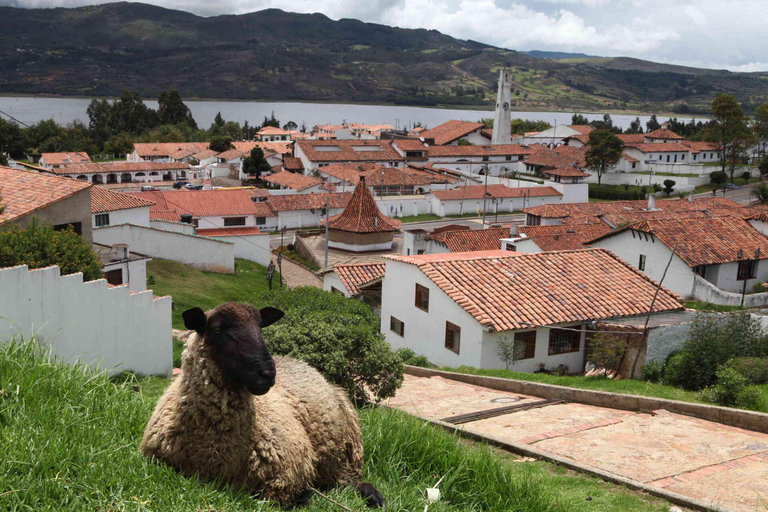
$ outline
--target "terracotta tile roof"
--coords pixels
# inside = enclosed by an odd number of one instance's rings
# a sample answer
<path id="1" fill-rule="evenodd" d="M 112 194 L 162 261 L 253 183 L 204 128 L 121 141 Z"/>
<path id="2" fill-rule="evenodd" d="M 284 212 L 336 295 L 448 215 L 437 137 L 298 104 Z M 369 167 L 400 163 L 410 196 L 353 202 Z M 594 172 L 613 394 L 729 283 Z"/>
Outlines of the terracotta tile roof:
<path id="1" fill-rule="evenodd" d="M 417 139 L 398 139 L 393 141 L 393 144 L 403 151 L 426 151 L 427 147 L 424 143 Z"/>
<path id="2" fill-rule="evenodd" d="M 625 144 L 634 144 L 643 143 L 645 139 L 645 134 L 615 134 Z"/>
<path id="3" fill-rule="evenodd" d="M 587 146 L 581 147 L 562 145 L 555 148 L 554 151 L 559 154 L 572 160 L 571 165 L 582 168 L 586 166 L 586 153 L 588 148 Z"/>
<path id="4" fill-rule="evenodd" d="M 703 151 L 720 151 L 720 144 L 715 142 L 704 142 L 682 141 L 683 144 L 689 147 L 692 153 L 699 153 Z"/>
<path id="5" fill-rule="evenodd" d="M 69 165 L 62 168 L 53 169 L 52 172 L 59 174 L 71 174 L 71 175 L 107 173 L 140 172 L 158 172 L 174 170 L 190 170 L 190 165 L 184 162 L 163 162 L 142 161 L 138 162 L 112 162 L 79 164 Z"/>
<path id="6" fill-rule="evenodd" d="M 590 125 L 568 125 L 568 127 L 575 131 L 576 131 L 583 135 L 589 135 L 594 129 L 594 127 Z"/>
<path id="7" fill-rule="evenodd" d="M 415 265 L 450 297 L 481 324 L 495 331 L 525 329 L 534 326 L 545 326 L 637 315 L 647 313 L 658 284 L 605 249 L 585 249 L 587 250 L 523 254 L 507 251 L 437 254 L 422 256 L 386 256 L 384 258 Z M 653 312 L 682 310 L 684 305 L 676 295 L 662 287 L 654 304 Z"/>
<path id="8" fill-rule="evenodd" d="M 361 293 L 360 286 L 367 284 L 384 276 L 386 264 L 382 262 L 380 263 L 338 264 L 333 266 L 333 270 L 338 276 L 351 296 L 356 296 Z"/>
<path id="9" fill-rule="evenodd" d="M 291 155 L 294 142 L 290 141 L 236 141 L 232 143 L 235 149 L 249 156 L 251 150 L 256 146 L 261 147 L 265 154 L 265 156 L 270 154 Z"/>
<path id="10" fill-rule="evenodd" d="M 315 209 L 323 209 L 326 205 L 326 196 L 330 195 L 329 204 L 331 209 L 346 207 L 352 196 L 352 192 L 330 193 L 328 194 L 322 193 L 270 195 L 269 203 L 276 212 L 287 211 L 306 210 Z"/>
<path id="11" fill-rule="evenodd" d="M 622 155 L 624 159 L 630 162 L 638 162 L 639 160 L 628 155 Z"/>
<path id="12" fill-rule="evenodd" d="M 670 130 L 666 128 L 661 128 L 645 134 L 644 137 L 654 139 L 668 139 L 683 140 L 683 137 Z"/>
<path id="13" fill-rule="evenodd" d="M 698 153 L 704 151 L 720 151 L 718 143 L 702 142 L 678 141 L 680 142 L 658 143 L 647 143 L 627 144 L 627 147 L 635 148 L 644 153 L 665 152 L 685 152 Z"/>
<path id="14" fill-rule="evenodd" d="M 460 173 L 449 169 L 443 169 L 430 164 L 423 166 L 411 163 L 406 165 L 402 172 L 409 174 L 416 175 L 421 177 L 431 184 L 450 184 L 455 183 L 461 180 Z"/>
<path id="15" fill-rule="evenodd" d="M 428 185 L 436 182 L 424 173 L 411 172 L 407 172 L 401 169 L 373 164 L 332 164 L 318 169 L 318 172 L 340 179 L 352 185 L 356 185 L 364 177 L 368 186 L 407 186 Z"/>
<path id="16" fill-rule="evenodd" d="M 91 209 L 92 213 L 101 213 L 122 210 L 137 208 L 148 207 L 155 205 L 153 201 L 139 198 L 126 194 L 109 190 L 95 185 L 91 190 Z"/>
<path id="17" fill-rule="evenodd" d="M 154 207 L 150 207 L 150 219 L 179 220 L 182 214 L 190 214 L 194 217 L 221 216 L 262 216 L 271 217 L 275 216 L 266 202 L 258 203 L 253 203 L 249 189 L 214 190 L 186 191 L 164 191 L 132 192 L 128 195 L 152 201 L 156 203 Z M 170 212 L 175 212 L 173 216 Z"/>
<path id="18" fill-rule="evenodd" d="M 469 229 L 464 229 L 452 231 L 444 231 L 437 233 L 432 233 L 427 240 L 433 240 L 446 246 L 450 252 L 463 252 L 478 251 L 499 250 L 501 246 L 500 239 L 509 237 L 510 233 L 509 227 L 502 227 L 498 228 L 493 228 L 473 230 Z"/>
<path id="19" fill-rule="evenodd" d="M 283 169 L 290 171 L 303 171 L 304 167 L 301 159 L 295 157 L 289 156 L 283 156 Z"/>
<path id="20" fill-rule="evenodd" d="M 247 189 L 252 198 L 266 198 L 270 197 L 270 193 L 267 189 L 259 188 L 247 188 Z"/>
<path id="21" fill-rule="evenodd" d="M 552 176 L 571 177 L 585 178 L 592 175 L 579 170 L 574 167 L 568 167 L 551 168 L 547 168 L 540 170 L 541 174 Z"/>
<path id="22" fill-rule="evenodd" d="M 89 163 L 92 161 L 86 152 L 59 152 L 57 153 L 42 153 L 41 158 L 45 160 L 46 165 L 64 165 L 84 163 Z"/>
<path id="23" fill-rule="evenodd" d="M 257 135 L 290 135 L 291 133 L 290 131 L 282 129 L 278 127 L 268 126 L 261 128 Z"/>
<path id="24" fill-rule="evenodd" d="M 584 217 L 596 217 L 609 214 L 632 214 L 636 212 L 645 212 L 648 208 L 648 202 L 644 200 L 636 200 L 632 201 L 618 201 L 595 203 L 573 203 L 549 204 L 531 207 L 524 209 L 525 213 L 545 218 Z M 703 211 L 715 208 L 741 208 L 742 205 L 721 197 L 713 198 L 697 198 L 693 201 L 677 199 L 656 200 L 657 211 L 692 211 L 696 210 Z"/>
<path id="25" fill-rule="evenodd" d="M 520 235 L 532 240 L 543 251 L 559 251 L 580 249 L 584 248 L 584 243 L 610 232 L 611 228 L 607 225 L 603 223 L 595 224 L 558 225 L 536 226 L 524 226 L 519 228 Z"/>
<path id="26" fill-rule="evenodd" d="M 209 149 L 205 149 L 191 156 L 194 158 L 198 160 L 204 160 L 215 156 L 219 153 L 217 152 Z"/>
<path id="27" fill-rule="evenodd" d="M 510 188 L 504 185 L 496 184 L 498 185 L 487 185 L 487 191 L 489 197 L 498 198 L 533 197 L 561 196 L 563 195 L 552 187 L 536 187 Z M 486 187 L 483 185 L 471 185 L 469 186 L 462 186 L 455 189 L 447 190 L 436 190 L 430 191 L 433 195 L 442 201 L 449 200 L 462 200 L 483 199 Z"/>
<path id="28" fill-rule="evenodd" d="M 502 144 L 498 145 L 493 145 L 483 146 L 479 145 L 465 146 L 439 146 L 435 145 L 427 147 L 427 157 L 449 157 L 496 156 L 522 156 L 532 154 L 534 149 L 530 147 L 514 144 Z"/>
<path id="29" fill-rule="evenodd" d="M 402 161 L 403 157 L 393 148 L 391 140 L 370 140 L 344 139 L 342 140 L 302 140 L 295 142 L 309 160 L 315 162 L 357 162 Z M 375 148 L 370 150 L 364 148 Z M 319 148 L 329 148 L 324 150 Z"/>
<path id="30" fill-rule="evenodd" d="M 20 170 L 0 166 L 0 201 L 5 207 L 4 213 L 0 213 L 0 225 L 35 212 L 91 187 L 90 183 L 73 179 L 45 174 L 36 171 Z"/>
<path id="31" fill-rule="evenodd" d="M 691 217 L 641 221 L 594 239 L 593 243 L 607 237 L 626 231 L 640 232 L 650 234 L 672 250 L 677 243 L 676 254 L 690 267 L 727 263 L 754 258 L 756 250 L 760 249 L 760 259 L 768 259 L 768 239 L 740 217 L 730 216 L 718 217 Z M 741 259 L 738 255 L 739 250 L 743 253 Z"/>
<path id="32" fill-rule="evenodd" d="M 203 229 L 197 229 L 196 234 L 201 236 L 218 237 L 222 237 L 243 236 L 265 234 L 257 227 L 235 227 L 233 228 L 225 228 Z"/>
<path id="33" fill-rule="evenodd" d="M 572 166 L 585 166 L 585 148 L 577 148 L 570 146 L 560 146 L 557 150 L 553 150 L 541 145 L 532 145 L 531 152 L 525 160 L 526 164 L 536 165 L 546 168 L 556 168 Z"/>
<path id="34" fill-rule="evenodd" d="M 302 174 L 285 171 L 282 171 L 275 174 L 265 177 L 264 180 L 275 185 L 286 187 L 299 191 L 314 187 L 323 183 L 323 180 L 312 176 L 306 176 Z"/>
<path id="35" fill-rule="evenodd" d="M 226 161 L 232 160 L 240 158 L 244 158 L 246 155 L 242 152 L 234 148 L 220 153 L 216 155 L 218 159 L 222 159 Z"/>
<path id="36" fill-rule="evenodd" d="M 439 145 L 445 145 L 457 140 L 465 136 L 474 131 L 482 129 L 484 127 L 483 123 L 456 120 L 452 120 L 430 129 L 422 131 L 419 136 L 423 138 L 429 138 L 434 139 L 434 144 Z"/>
<path id="37" fill-rule="evenodd" d="M 154 157 L 168 157 L 182 149 L 192 151 L 196 153 L 208 148 L 209 142 L 170 143 L 151 142 L 149 143 L 134 143 L 134 149 L 141 158 Z"/>
<path id="38" fill-rule="evenodd" d="M 361 177 L 350 200 L 342 213 L 330 218 L 328 224 L 330 229 L 334 230 L 357 233 L 374 233 L 400 231 L 401 221 L 385 216 L 379 209 L 373 197 L 367 187 L 365 178 Z"/>
<path id="39" fill-rule="evenodd" d="M 184 148 L 182 148 L 169 155 L 169 157 L 176 160 L 180 160 L 191 156 L 197 152 Z"/>

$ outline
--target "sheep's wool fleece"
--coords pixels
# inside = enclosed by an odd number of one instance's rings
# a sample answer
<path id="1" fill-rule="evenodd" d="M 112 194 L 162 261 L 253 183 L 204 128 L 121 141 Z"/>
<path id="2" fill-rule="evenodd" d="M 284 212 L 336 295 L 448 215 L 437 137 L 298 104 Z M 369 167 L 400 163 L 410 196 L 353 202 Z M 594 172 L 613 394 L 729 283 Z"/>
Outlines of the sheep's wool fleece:
<path id="1" fill-rule="evenodd" d="M 198 475 L 261 492 L 263 497 L 288 505 L 311 486 L 358 485 L 361 479 L 363 466 L 363 445 L 357 414 L 343 390 L 328 383 L 321 374 L 301 361 L 283 357 L 274 357 L 277 370 L 276 383 L 266 395 L 255 396 L 244 390 L 230 388 L 224 381 L 205 344 L 197 334 L 191 334 L 183 355 L 182 373 L 168 388 L 159 401 L 144 433 L 140 448 L 146 456 L 161 460 L 189 476 Z"/>

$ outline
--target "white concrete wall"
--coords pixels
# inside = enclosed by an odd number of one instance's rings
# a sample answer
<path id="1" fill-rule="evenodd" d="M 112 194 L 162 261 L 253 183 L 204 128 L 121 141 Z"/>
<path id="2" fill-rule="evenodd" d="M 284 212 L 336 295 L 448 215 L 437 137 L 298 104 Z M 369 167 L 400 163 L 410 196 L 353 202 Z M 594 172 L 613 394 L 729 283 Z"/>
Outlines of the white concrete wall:
<path id="1" fill-rule="evenodd" d="M 140 292 L 147 289 L 146 280 L 146 266 L 147 260 L 142 259 L 123 262 L 118 262 L 105 265 L 102 267 L 102 271 L 105 272 L 121 269 L 122 278 L 122 282 L 128 285 L 131 292 Z"/>
<path id="2" fill-rule="evenodd" d="M 26 266 L 0 269 L 0 289 L 14 292 L 0 294 L 0 341 L 5 341 L 18 334 L 30 339 L 36 332 L 41 341 L 50 346 L 57 357 L 67 361 L 79 361 L 89 364 L 102 364 L 104 369 L 170 376 L 172 369 L 171 297 L 164 297 L 153 300 L 152 291 L 130 294 L 127 286 L 109 288 L 105 279 L 82 283 L 82 273 L 61 277 L 57 267 L 28 271 Z"/>
<path id="3" fill-rule="evenodd" d="M 194 225 L 188 223 L 160 220 L 151 220 L 149 226 L 153 228 L 185 234 L 192 235 L 196 234 L 196 229 Z"/>
<path id="4" fill-rule="evenodd" d="M 109 225 L 116 225 L 128 223 L 144 226 L 150 226 L 149 207 L 143 207 L 141 208 L 134 208 L 130 209 L 105 212 L 109 214 Z M 92 225 L 96 227 L 96 216 L 101 214 L 92 214 Z"/>
<path id="5" fill-rule="evenodd" d="M 276 229 L 281 229 L 284 225 L 287 229 L 316 227 L 320 225 L 321 220 L 325 218 L 320 209 L 316 209 L 314 213 L 309 210 L 302 210 L 284 211 L 278 212 L 277 224 Z M 343 208 L 331 208 L 329 214 L 331 217 L 343 212 Z"/>
<path id="6" fill-rule="evenodd" d="M 194 218 L 198 221 L 197 229 L 214 229 L 227 228 L 224 221 L 225 217 L 219 216 L 208 216 L 204 217 L 198 217 Z M 252 215 L 232 215 L 225 218 L 230 218 L 245 217 L 245 224 L 241 226 L 231 226 L 234 227 L 253 227 L 257 226 L 255 217 Z"/>
<path id="7" fill-rule="evenodd" d="M 536 328 L 536 340 L 535 353 L 533 358 L 518 361 L 510 365 L 509 370 L 523 372 L 533 372 L 540 369 L 542 363 L 548 369 L 553 369 L 561 364 L 568 366 L 570 373 L 576 373 L 583 370 L 583 366 L 585 346 L 585 331 L 580 334 L 579 351 L 548 356 L 550 328 L 546 327 Z M 504 369 L 507 365 L 498 357 L 498 340 L 506 338 L 512 339 L 514 332 L 509 330 L 502 332 L 484 332 L 482 347 L 482 368 L 491 369 Z M 562 326 L 574 329 L 582 329 L 581 324 L 575 324 Z"/>
<path id="8" fill-rule="evenodd" d="M 612 185 L 621 185 L 626 184 L 644 186 L 652 192 L 652 186 L 655 182 L 662 186 L 664 181 L 670 179 L 677 183 L 674 187 L 675 192 L 692 189 L 698 186 L 707 184 L 711 181 L 708 176 L 695 178 L 691 177 L 671 176 L 647 175 L 631 173 L 620 173 L 610 172 L 603 175 L 601 179 L 601 184 Z M 598 183 L 597 176 L 598 175 L 594 174 L 585 180 L 586 183 Z"/>
<path id="9" fill-rule="evenodd" d="M 477 174 L 487 164 L 489 171 L 489 175 L 496 176 L 512 171 L 519 171 L 524 169 L 524 164 L 522 164 L 522 156 L 518 155 L 512 155 L 510 161 L 506 160 L 506 156 L 490 156 L 488 161 L 482 161 L 482 157 L 458 158 L 454 156 L 432 156 L 428 157 L 428 162 L 435 164 L 435 166 L 458 171 L 467 174 Z"/>
<path id="10" fill-rule="evenodd" d="M 255 262 L 265 267 L 269 265 L 271 259 L 270 236 L 268 233 L 253 235 L 223 236 L 209 237 L 215 239 L 233 243 L 234 245 L 235 257 Z"/>
<path id="11" fill-rule="evenodd" d="M 493 217 L 496 213 L 503 214 L 519 211 L 525 208 L 547 204 L 561 203 L 561 196 L 542 196 L 544 197 L 518 198 L 501 198 L 495 203 L 489 198 L 485 201 L 486 215 Z M 449 200 L 441 201 L 436 196 L 430 196 L 433 213 L 441 216 L 465 214 L 473 212 L 482 212 L 484 203 L 482 199 Z"/>
<path id="12" fill-rule="evenodd" d="M 768 223 L 758 220 L 751 220 L 749 221 L 748 221 L 751 226 L 764 235 L 768 235 Z"/>
<path id="13" fill-rule="evenodd" d="M 533 242 L 529 237 L 525 239 L 518 240 L 510 239 L 502 239 L 501 244 L 502 250 L 508 250 L 508 246 L 514 246 L 516 252 L 525 253 L 536 253 L 543 252 L 540 247 Z M 524 227 L 521 227 L 519 232 L 524 233 Z"/>
<path id="14" fill-rule="evenodd" d="M 450 298 L 415 266 L 399 262 L 387 261 L 385 275 L 382 286 L 381 331 L 394 350 L 405 347 L 427 357 L 430 362 L 442 366 L 456 366 L 465 365 L 481 367 L 481 345 L 483 334 L 483 328 L 477 321 Z M 446 320 L 461 327 L 460 350 L 459 354 L 445 348 L 445 332 Z M 425 312 L 415 306 L 415 286 L 416 282 L 429 289 L 429 312 Z M 390 330 L 390 316 L 394 316 L 405 323 L 403 338 Z"/>
<path id="15" fill-rule="evenodd" d="M 128 243 L 131 250 L 151 257 L 172 260 L 189 265 L 204 271 L 234 274 L 235 245 L 231 243 L 200 236 L 183 234 L 146 227 L 125 224 L 94 229 L 94 242 L 109 246 L 119 243 Z"/>
<path id="16" fill-rule="evenodd" d="M 674 352 L 680 350 L 687 340 L 688 332 L 690 329 L 691 324 L 678 324 L 659 327 L 650 329 L 648 338 L 644 364 L 653 361 L 658 360 L 662 363 L 666 362 L 666 358 Z"/>
<path id="17" fill-rule="evenodd" d="M 744 281 L 737 280 L 738 274 L 738 262 L 731 262 L 716 266 L 717 270 L 711 279 L 708 272 L 706 279 L 722 290 L 740 294 L 744 288 Z M 756 279 L 750 279 L 746 281 L 746 292 L 750 293 L 756 283 L 764 283 L 768 281 L 768 261 L 762 260 L 757 262 Z"/>
<path id="18" fill-rule="evenodd" d="M 384 214 L 391 217 L 400 217 L 432 213 L 432 204 L 427 195 L 413 195 L 411 196 L 392 196 L 376 197 L 375 199 L 380 211 Z"/>
<path id="19" fill-rule="evenodd" d="M 323 275 L 323 289 L 326 291 L 333 291 L 332 288 L 334 288 L 342 292 L 346 297 L 350 297 L 350 293 L 346 288 L 341 280 L 335 272 L 329 272 Z"/>
<path id="20" fill-rule="evenodd" d="M 593 243 L 591 247 L 601 247 L 609 250 L 634 267 L 638 267 L 640 254 L 646 255 L 646 265 L 644 273 L 657 282 L 660 281 L 670 257 L 671 249 L 649 235 L 646 240 L 646 235 L 635 233 L 634 239 L 630 230 L 625 231 Z M 662 285 L 684 298 L 690 297 L 692 293 L 694 274 L 691 268 L 678 257 L 674 256 Z"/>

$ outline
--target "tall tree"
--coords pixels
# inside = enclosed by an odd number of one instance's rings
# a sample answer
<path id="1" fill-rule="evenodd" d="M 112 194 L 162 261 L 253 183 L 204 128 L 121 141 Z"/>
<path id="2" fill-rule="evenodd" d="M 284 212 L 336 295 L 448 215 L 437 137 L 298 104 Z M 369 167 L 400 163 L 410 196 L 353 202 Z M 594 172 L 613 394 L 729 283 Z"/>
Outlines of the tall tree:
<path id="1" fill-rule="evenodd" d="M 711 130 L 714 140 L 721 144 L 721 168 L 724 172 L 728 165 L 732 183 L 734 180 L 735 166 L 745 154 L 747 147 L 755 140 L 748 126 L 741 106 L 732 95 L 724 94 L 718 94 L 711 104 L 713 119 Z"/>
<path id="2" fill-rule="evenodd" d="M 658 122 L 656 114 L 652 114 L 650 118 L 646 123 L 646 132 L 649 133 L 656 130 L 660 129 L 661 127 L 660 123 Z"/>
<path id="3" fill-rule="evenodd" d="M 127 132 L 138 134 L 146 132 L 159 125 L 159 117 L 156 111 L 146 106 L 143 102 L 139 94 L 128 90 L 124 90 L 120 99 L 112 104 L 113 113 L 112 118 L 113 120 L 112 129 L 114 133 Z"/>
<path id="4" fill-rule="evenodd" d="M 283 127 L 284 130 L 292 131 L 297 129 L 299 127 L 298 126 L 295 122 L 291 121 L 288 121 Z"/>
<path id="5" fill-rule="evenodd" d="M 762 159 L 766 154 L 766 147 L 768 144 L 768 103 L 763 103 L 756 108 L 754 120 L 752 127 L 758 144 L 758 156 Z"/>
<path id="6" fill-rule="evenodd" d="M 209 144 L 209 148 L 214 151 L 219 152 L 223 152 L 228 150 L 232 148 L 233 146 L 231 137 L 224 135 L 220 136 L 216 136 L 212 137 Z"/>
<path id="7" fill-rule="evenodd" d="M 576 113 L 572 115 L 571 124 L 574 125 L 585 125 L 589 124 L 589 121 L 584 115 Z"/>
<path id="8" fill-rule="evenodd" d="M 219 111 L 215 117 L 213 123 L 213 125 L 218 127 L 222 127 L 225 125 L 225 121 L 220 111 Z"/>
<path id="9" fill-rule="evenodd" d="M 259 146 L 255 146 L 251 151 L 249 156 L 243 161 L 243 171 L 245 174 L 258 176 L 262 173 L 269 172 L 271 168 L 264 155 L 263 151 Z"/>
<path id="10" fill-rule="evenodd" d="M 598 182 L 600 186 L 602 176 L 609 168 L 617 163 L 621 157 L 623 148 L 623 143 L 614 133 L 609 130 L 603 129 L 596 129 L 591 132 L 589 136 L 588 149 L 585 156 L 586 162 L 586 166 L 597 174 Z"/>
<path id="11" fill-rule="evenodd" d="M 184 103 L 176 89 L 172 88 L 161 93 L 158 100 L 159 107 L 158 112 L 160 123 L 173 125 L 186 122 L 192 129 L 197 129 L 197 125 L 192 115 L 190 110 Z"/>
<path id="12" fill-rule="evenodd" d="M 262 128 L 271 126 L 272 127 L 280 128 L 280 124 L 279 120 L 275 117 L 274 111 L 272 111 L 271 116 L 269 118 L 265 116 L 264 121 L 262 125 Z"/>
<path id="13" fill-rule="evenodd" d="M 632 134 L 642 134 L 643 130 L 641 122 L 638 116 L 636 119 L 631 122 L 629 127 L 626 131 L 625 133 Z"/>

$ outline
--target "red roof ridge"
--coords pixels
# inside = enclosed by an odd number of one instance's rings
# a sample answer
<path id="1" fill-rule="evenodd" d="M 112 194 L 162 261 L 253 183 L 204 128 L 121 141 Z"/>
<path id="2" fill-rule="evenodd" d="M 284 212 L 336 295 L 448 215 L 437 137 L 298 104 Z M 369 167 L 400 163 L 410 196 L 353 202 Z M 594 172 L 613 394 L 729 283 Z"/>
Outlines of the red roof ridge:
<path id="1" fill-rule="evenodd" d="M 342 213 L 329 219 L 329 229 L 359 233 L 367 233 L 399 231 L 401 221 L 386 216 L 380 211 L 365 182 L 365 176 L 361 176 L 349 202 Z"/>

